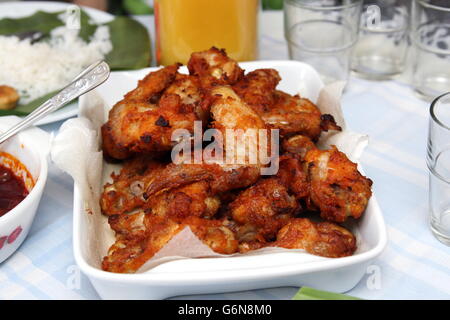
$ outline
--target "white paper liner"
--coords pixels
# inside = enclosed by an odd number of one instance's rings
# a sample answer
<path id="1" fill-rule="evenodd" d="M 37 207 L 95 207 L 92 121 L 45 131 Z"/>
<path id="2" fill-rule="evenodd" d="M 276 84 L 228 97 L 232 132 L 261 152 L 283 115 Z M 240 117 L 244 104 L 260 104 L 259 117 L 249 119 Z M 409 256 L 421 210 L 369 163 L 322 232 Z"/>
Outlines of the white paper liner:
<path id="1" fill-rule="evenodd" d="M 80 105 L 80 111 L 79 118 L 67 120 L 61 127 L 60 131 L 54 140 L 50 156 L 58 167 L 72 176 L 81 194 L 86 212 L 93 214 L 88 219 L 88 229 L 90 239 L 86 258 L 90 264 L 99 267 L 102 257 L 106 255 L 109 248 L 115 241 L 114 233 L 107 223 L 107 218 L 100 213 L 99 200 L 103 185 L 111 180 L 111 172 L 120 170 L 120 166 L 109 164 L 103 161 L 101 148 L 100 127 L 106 120 L 108 110 L 112 107 L 107 105 L 95 90 L 86 94 Z M 319 147 L 328 148 L 334 144 L 353 161 L 357 161 L 368 142 L 368 137 L 348 130 L 343 117 L 340 101 L 345 82 L 337 82 L 324 87 L 320 92 L 317 104 L 322 113 L 332 115 L 344 131 L 324 133 L 318 143 Z M 153 257 L 140 268 L 138 272 L 147 272 L 156 266 L 166 262 L 184 258 L 213 257 L 224 257 L 250 255 L 258 255 L 276 252 L 292 251 L 292 249 L 276 248 L 272 247 L 256 250 L 246 254 L 222 255 L 214 252 L 193 234 L 191 229 L 187 227 L 176 235 Z M 356 237 L 360 241 L 357 229 L 351 228 Z M 316 256 L 317 260 L 328 259 Z M 301 252 L 305 250 L 294 250 Z"/>

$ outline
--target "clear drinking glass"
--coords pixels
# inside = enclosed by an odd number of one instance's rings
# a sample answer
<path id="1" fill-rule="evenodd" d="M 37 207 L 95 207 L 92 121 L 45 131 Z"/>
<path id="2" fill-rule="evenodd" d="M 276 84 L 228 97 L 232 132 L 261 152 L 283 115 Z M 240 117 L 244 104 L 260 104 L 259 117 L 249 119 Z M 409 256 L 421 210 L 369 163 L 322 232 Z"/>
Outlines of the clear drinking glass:
<path id="1" fill-rule="evenodd" d="M 290 58 L 311 64 L 320 74 L 324 82 L 328 83 L 339 80 L 348 80 L 351 52 L 357 40 L 362 4 L 362 0 L 284 0 L 284 11 L 285 35 L 288 45 Z"/>
<path id="2" fill-rule="evenodd" d="M 436 0 L 414 0 L 413 5 L 411 38 L 414 49 L 412 72 L 412 83 L 415 90 L 422 96 L 429 99 L 434 98 L 446 92 L 450 91 L 450 1 Z"/>
<path id="3" fill-rule="evenodd" d="M 435 99 L 432 103 L 430 109 L 430 117 L 427 156 L 427 163 L 429 170 L 429 199 L 430 221 L 431 229 L 436 238 L 445 244 L 450 246 L 450 92 Z"/>
<path id="4" fill-rule="evenodd" d="M 388 79 L 404 71 L 406 55 L 408 44 L 408 30 L 410 15 L 411 0 L 365 0 L 363 4 L 363 10 L 359 34 L 359 39 L 355 47 L 352 59 L 352 70 L 362 77 L 377 80 Z"/>

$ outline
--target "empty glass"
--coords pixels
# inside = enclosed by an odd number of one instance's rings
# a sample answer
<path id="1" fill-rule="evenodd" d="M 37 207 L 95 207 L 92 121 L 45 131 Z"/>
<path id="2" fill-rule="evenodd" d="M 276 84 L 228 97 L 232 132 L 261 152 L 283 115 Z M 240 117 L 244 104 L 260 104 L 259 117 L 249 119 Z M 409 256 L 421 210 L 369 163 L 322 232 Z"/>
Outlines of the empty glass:
<path id="1" fill-rule="evenodd" d="M 430 117 L 427 156 L 427 163 L 429 170 L 429 199 L 430 221 L 431 229 L 436 238 L 445 244 L 450 246 L 450 93 L 446 93 L 433 101 L 430 108 Z"/>
<path id="2" fill-rule="evenodd" d="M 363 9 L 359 34 L 359 39 L 355 47 L 352 60 L 352 70 L 362 77 L 378 80 L 387 79 L 402 72 L 405 67 L 406 52 L 408 45 L 407 35 L 410 16 L 410 0 L 364 0 Z"/>
<path id="3" fill-rule="evenodd" d="M 450 1 L 436 0 L 414 0 L 413 5 L 411 38 L 414 49 L 413 55 L 412 76 L 412 83 L 415 89 L 418 93 L 426 98 L 431 99 L 450 90 Z"/>
<path id="4" fill-rule="evenodd" d="M 362 4 L 362 0 L 284 0 L 284 9 L 285 36 L 288 43 L 290 58 L 310 64 L 318 71 L 325 83 L 341 80 L 348 80 L 351 52 L 357 40 Z"/>

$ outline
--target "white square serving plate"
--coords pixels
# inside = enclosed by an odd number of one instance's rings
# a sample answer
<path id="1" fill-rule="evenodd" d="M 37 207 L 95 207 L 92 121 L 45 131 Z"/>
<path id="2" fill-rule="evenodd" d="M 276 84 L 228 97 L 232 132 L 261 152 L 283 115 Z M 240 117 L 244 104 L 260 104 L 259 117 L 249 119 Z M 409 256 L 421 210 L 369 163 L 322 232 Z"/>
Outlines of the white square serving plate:
<path id="1" fill-rule="evenodd" d="M 357 237 L 358 249 L 354 256 L 333 259 L 315 256 L 296 250 L 258 255 L 249 255 L 236 257 L 183 259 L 163 263 L 145 273 L 135 274 L 119 274 L 102 271 L 100 267 L 101 255 L 92 253 L 93 244 L 96 240 L 92 223 L 101 218 L 93 219 L 83 210 L 83 199 L 75 185 L 74 196 L 74 258 L 84 274 L 86 274 L 101 297 L 105 299 L 161 299 L 174 296 L 185 295 L 229 292 L 273 287 L 292 286 L 307 286 L 334 292 L 345 292 L 351 289 L 361 280 L 372 260 L 382 252 L 387 242 L 386 230 L 383 218 L 375 196 L 372 196 L 365 213 L 351 228 Z M 278 70 L 282 79 L 278 88 L 291 94 L 301 93 L 301 95 L 315 102 L 323 85 L 316 71 L 307 64 L 293 61 L 258 61 L 239 64 L 248 72 L 260 68 L 273 68 Z M 134 71 L 114 72 L 106 82 L 95 90 L 105 101 L 109 108 L 122 98 L 124 94 L 134 88 L 138 80 L 157 68 L 149 68 L 144 70 Z M 80 106 L 87 102 L 81 97 Z"/>

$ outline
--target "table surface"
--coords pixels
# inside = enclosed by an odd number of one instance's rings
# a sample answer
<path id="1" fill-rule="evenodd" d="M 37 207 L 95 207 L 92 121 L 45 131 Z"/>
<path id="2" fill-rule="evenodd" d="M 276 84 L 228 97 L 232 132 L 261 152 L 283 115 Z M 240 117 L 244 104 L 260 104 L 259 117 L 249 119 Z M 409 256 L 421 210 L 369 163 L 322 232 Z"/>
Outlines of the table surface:
<path id="1" fill-rule="evenodd" d="M 367 299 L 450 299 L 450 248 L 437 241 L 430 232 L 428 225 L 428 176 L 425 160 L 428 117 L 428 103 L 417 98 L 409 86 L 399 81 L 372 82 L 351 77 L 342 102 L 347 123 L 355 131 L 370 135 L 370 143 L 361 159 L 365 172 L 374 182 L 373 188 L 382 209 L 388 230 L 389 243 L 382 255 L 374 261 L 361 281 L 348 294 Z M 72 245 L 72 216 L 73 180 L 50 163 L 49 179 L 35 220 L 28 237 L 16 253 L 0 265 L 0 299 L 100 299 L 87 278 L 79 272 L 74 261 Z M 283 37 L 282 12 L 264 12 L 261 19 L 260 59 L 288 59 L 287 48 Z M 291 299 L 298 288 L 284 287 L 223 294 L 176 297 L 188 299 Z M 62 121 L 41 127 L 46 131 L 56 134 Z M 153 35 L 153 17 L 138 17 L 150 30 Z"/>

